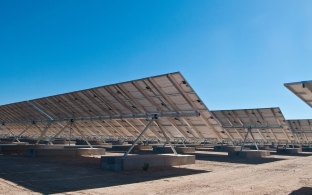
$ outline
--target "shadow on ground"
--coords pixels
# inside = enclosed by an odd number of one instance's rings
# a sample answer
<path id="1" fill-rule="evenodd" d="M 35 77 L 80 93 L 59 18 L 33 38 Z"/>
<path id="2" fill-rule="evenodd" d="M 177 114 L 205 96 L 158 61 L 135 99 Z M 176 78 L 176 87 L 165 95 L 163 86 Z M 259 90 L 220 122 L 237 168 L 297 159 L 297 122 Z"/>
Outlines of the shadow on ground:
<path id="1" fill-rule="evenodd" d="M 273 162 L 281 160 L 285 160 L 281 158 L 265 157 L 267 158 L 259 158 L 249 159 L 237 157 L 230 157 L 226 155 L 222 154 L 218 154 L 214 153 L 213 154 L 207 153 L 196 153 L 196 160 L 210 161 L 221 162 L 231 163 L 250 164 L 260 164 Z"/>
<path id="2" fill-rule="evenodd" d="M 275 151 L 272 151 L 271 154 L 272 155 L 287 156 L 293 156 L 304 157 L 311 156 L 312 154 L 312 152 L 302 152 L 295 154 L 280 154 Z"/>
<path id="3" fill-rule="evenodd" d="M 10 156 L 0 155 L 0 177 L 35 192 L 46 194 L 57 193 L 62 193 L 90 189 L 109 187 L 155 180 L 181 176 L 204 173 L 208 171 L 187 169 L 185 168 L 174 168 L 160 169 L 156 170 L 123 172 L 119 173 L 104 171 L 99 168 L 99 159 L 94 158 L 92 159 L 88 158 L 76 160 L 62 159 L 55 160 L 38 158 L 32 158 L 16 156 Z"/>
<path id="4" fill-rule="evenodd" d="M 289 195 L 311 195 L 312 193 L 312 187 L 303 187 L 290 193 Z"/>

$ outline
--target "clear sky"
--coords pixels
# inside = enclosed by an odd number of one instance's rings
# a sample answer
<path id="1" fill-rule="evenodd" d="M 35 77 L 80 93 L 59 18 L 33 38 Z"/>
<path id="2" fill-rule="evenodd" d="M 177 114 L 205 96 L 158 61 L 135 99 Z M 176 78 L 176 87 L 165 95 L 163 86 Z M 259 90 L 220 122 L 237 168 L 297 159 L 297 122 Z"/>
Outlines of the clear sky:
<path id="1" fill-rule="evenodd" d="M 4 104 L 124 81 L 178 71 L 182 73 L 210 109 L 235 109 L 280 106 L 287 119 L 304 118 L 312 118 L 312 109 L 284 87 L 284 83 L 312 79 L 312 0 L 305 0 L 194 0 L 103 0 L 81 1 L 77 0 L 29 1 L 1 0 L 0 5 L 0 81 L 1 85 L 0 104 Z"/>

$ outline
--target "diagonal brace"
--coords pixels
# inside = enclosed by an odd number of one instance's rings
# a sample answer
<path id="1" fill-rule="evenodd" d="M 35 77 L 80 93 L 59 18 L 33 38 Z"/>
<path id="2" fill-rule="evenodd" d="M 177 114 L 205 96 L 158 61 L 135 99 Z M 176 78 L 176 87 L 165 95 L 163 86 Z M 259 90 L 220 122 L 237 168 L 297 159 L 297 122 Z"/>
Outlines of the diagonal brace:
<path id="1" fill-rule="evenodd" d="M 143 135 L 148 129 L 151 124 L 152 124 L 155 119 L 154 117 L 153 119 L 149 121 L 149 122 L 144 129 L 136 139 L 132 145 L 126 153 L 125 152 L 124 157 L 125 159 L 132 150 Z"/>

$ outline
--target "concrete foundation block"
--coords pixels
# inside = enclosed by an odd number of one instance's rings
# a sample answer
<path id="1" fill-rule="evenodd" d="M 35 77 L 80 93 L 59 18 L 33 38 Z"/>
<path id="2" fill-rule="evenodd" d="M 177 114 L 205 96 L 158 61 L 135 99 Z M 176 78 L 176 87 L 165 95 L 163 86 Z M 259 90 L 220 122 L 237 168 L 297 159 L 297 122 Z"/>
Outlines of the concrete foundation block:
<path id="1" fill-rule="evenodd" d="M 196 151 L 198 148 L 214 148 L 214 146 L 210 144 L 205 144 L 207 145 L 196 145 L 194 146 L 195 148 Z"/>
<path id="2" fill-rule="evenodd" d="M 28 145 L 30 143 L 26 142 L 12 142 L 12 144 L 19 145 Z"/>
<path id="3" fill-rule="evenodd" d="M 77 155 L 81 156 L 85 156 L 100 155 L 105 155 L 106 151 L 104 148 L 78 148 L 77 151 Z"/>
<path id="4" fill-rule="evenodd" d="M 279 154 L 293 155 L 298 154 L 302 152 L 302 148 L 277 148 L 276 153 Z"/>
<path id="5" fill-rule="evenodd" d="M 157 154 L 172 154 L 173 152 L 170 146 L 153 146 L 153 152 Z"/>
<path id="6" fill-rule="evenodd" d="M 153 148 L 153 152 L 157 154 L 172 154 L 173 152 L 170 146 L 154 146 Z M 179 154 L 184 154 L 195 153 L 195 147 L 175 147 L 176 152 Z"/>
<path id="7" fill-rule="evenodd" d="M 128 143 L 128 142 L 120 140 L 115 140 L 117 141 L 109 141 L 106 143 L 111 143 L 113 145 L 127 145 Z"/>
<path id="8" fill-rule="evenodd" d="M 219 146 L 214 146 L 214 151 L 221 152 L 231 152 L 240 151 L 241 149 L 241 147 L 239 146 L 235 146 L 221 145 L 217 145 Z"/>
<path id="9" fill-rule="evenodd" d="M 118 171 L 141 170 L 146 170 L 150 168 L 163 168 L 172 166 L 176 166 L 190 164 L 194 164 L 195 162 L 195 156 L 191 155 L 179 155 L 163 154 L 161 155 L 132 155 L 125 158 L 121 157 L 102 157 L 101 160 L 101 168 L 104 170 Z"/>
<path id="10" fill-rule="evenodd" d="M 271 150 L 272 149 L 271 146 L 267 145 L 258 145 L 259 150 Z M 255 145 L 251 145 L 253 146 L 246 146 L 252 150 L 256 150 L 257 149 Z"/>
<path id="11" fill-rule="evenodd" d="M 128 145 L 112 145 L 111 151 L 124 151 L 124 152 L 128 150 L 130 150 L 128 149 L 132 146 L 130 144 Z M 135 146 L 132 151 L 133 152 L 137 152 L 149 150 L 152 150 L 152 146 L 150 145 L 135 145 Z"/>
<path id="12" fill-rule="evenodd" d="M 251 159 L 259 158 L 263 158 L 269 156 L 270 156 L 270 151 L 266 150 L 242 150 L 244 151 L 239 152 L 241 151 L 234 151 L 228 152 L 228 156 L 231 157 L 237 157 Z"/>
<path id="13" fill-rule="evenodd" d="M 76 143 L 76 141 L 72 141 L 62 140 L 54 140 L 52 143 L 56 145 L 60 144 L 61 145 L 75 145 Z"/>
<path id="14" fill-rule="evenodd" d="M 29 145 L 28 149 L 64 149 L 64 146 L 62 145 Z"/>
<path id="15" fill-rule="evenodd" d="M 214 148 L 212 147 L 200 147 L 202 148 L 199 147 L 194 149 L 197 151 L 214 151 Z"/>
<path id="16" fill-rule="evenodd" d="M 26 152 L 28 148 L 28 145 L 22 145 L 8 144 L 4 144 L 0 146 L 1 150 L 1 153 L 6 154 L 11 154 L 24 155 Z"/>
<path id="17" fill-rule="evenodd" d="M 65 148 L 87 148 L 90 146 L 86 145 L 71 145 L 69 146 L 67 145 L 62 146 Z M 108 144 L 106 145 L 92 145 L 93 148 L 112 148 L 112 145 Z"/>
<path id="18" fill-rule="evenodd" d="M 51 149 L 35 148 L 31 148 L 27 150 L 26 155 L 32 157 L 68 157 L 73 158 L 77 156 L 77 153 L 75 149 Z"/>
<path id="19" fill-rule="evenodd" d="M 195 153 L 195 147 L 177 147 L 175 148 L 178 154 L 184 154 Z"/>
<path id="20" fill-rule="evenodd" d="M 151 150 L 154 148 L 150 145 L 138 145 L 134 147 L 134 150 L 139 150 L 137 151 L 146 150 Z"/>
<path id="21" fill-rule="evenodd" d="M 302 151 L 305 152 L 312 152 L 312 147 L 302 147 Z"/>
<path id="22" fill-rule="evenodd" d="M 105 149 L 103 148 L 65 148 L 61 149 L 49 148 L 30 148 L 32 149 L 28 149 L 26 153 L 28 156 L 35 157 L 52 157 L 73 158 L 81 156 L 101 155 L 105 155 Z"/>

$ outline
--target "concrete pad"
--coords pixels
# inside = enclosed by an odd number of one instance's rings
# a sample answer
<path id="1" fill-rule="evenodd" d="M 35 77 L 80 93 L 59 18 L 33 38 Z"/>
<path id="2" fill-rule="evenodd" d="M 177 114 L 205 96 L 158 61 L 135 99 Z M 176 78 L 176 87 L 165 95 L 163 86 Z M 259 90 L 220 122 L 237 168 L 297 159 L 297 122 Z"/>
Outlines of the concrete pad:
<path id="1" fill-rule="evenodd" d="M 151 150 L 154 148 L 150 145 L 138 145 L 134 147 L 134 150 L 139 150 L 137 151 L 146 150 Z"/>
<path id="2" fill-rule="evenodd" d="M 117 141 L 107 141 L 107 143 L 111 143 L 113 145 L 128 145 L 128 142 L 123 141 L 119 140 L 115 140 Z"/>
<path id="3" fill-rule="evenodd" d="M 312 152 L 312 147 L 302 147 L 302 151 L 305 152 Z"/>
<path id="4" fill-rule="evenodd" d="M 87 145 L 71 145 L 69 146 L 67 145 L 62 146 L 65 148 L 89 148 L 89 146 Z M 108 145 L 92 145 L 93 148 L 112 148 L 112 145 L 110 144 L 106 144 Z"/>
<path id="5" fill-rule="evenodd" d="M 1 145 L 0 146 L 0 151 L 5 154 L 15 154 L 22 155 L 26 154 L 28 149 L 62 149 L 65 147 L 61 145 L 41 145 L 43 144 L 34 145 L 28 144 L 24 145 L 8 144 L 3 144 Z"/>
<path id="6" fill-rule="evenodd" d="M 126 158 L 120 157 L 102 157 L 101 160 L 101 168 L 104 170 L 118 171 L 141 170 L 146 170 L 150 168 L 163 168 L 172 166 L 176 166 L 190 164 L 194 164 L 195 162 L 195 156 L 193 155 L 176 155 L 166 154 L 163 154 L 159 155 L 131 155 Z"/>
<path id="7" fill-rule="evenodd" d="M 107 143 L 103 141 L 91 140 L 92 141 L 88 141 L 92 146 L 95 145 L 99 145 L 97 146 L 103 145 L 108 146 L 110 145 L 111 147 L 112 143 Z M 86 141 L 82 140 L 77 140 L 76 142 L 76 146 L 77 145 L 87 146 L 88 145 Z"/>
<path id="8" fill-rule="evenodd" d="M 259 158 L 263 158 L 269 156 L 270 156 L 270 151 L 266 150 L 244 150 L 240 152 L 234 151 L 228 152 L 228 156 L 231 157 L 236 157 L 252 159 Z"/>
<path id="9" fill-rule="evenodd" d="M 70 157 L 70 158 L 82 156 L 101 155 L 105 155 L 105 149 L 103 148 L 71 148 L 57 149 L 53 149 L 33 148 L 27 150 L 27 155 L 33 157 Z"/>
<path id="10" fill-rule="evenodd" d="M 12 142 L 12 144 L 19 145 L 28 145 L 30 143 L 26 142 Z"/>
<path id="11" fill-rule="evenodd" d="M 6 154 L 11 154 L 24 155 L 27 149 L 28 149 L 28 145 L 23 145 L 7 144 L 3 144 L 1 145 L 0 146 L 1 150 L 0 148 L 1 153 Z"/>
<path id="12" fill-rule="evenodd" d="M 111 151 L 124 151 L 124 152 L 128 150 L 130 150 L 128 149 L 132 146 L 130 144 L 128 145 L 112 145 Z M 135 146 L 132 151 L 133 152 L 137 152 L 147 150 L 152 150 L 152 146 L 150 145 L 135 145 Z"/>
<path id="13" fill-rule="evenodd" d="M 82 156 L 100 155 L 105 155 L 106 150 L 103 148 L 78 148 L 77 151 L 77 155 Z"/>
<path id="14" fill-rule="evenodd" d="M 199 147 L 194 149 L 197 151 L 214 151 L 214 148 L 212 147 L 203 147 L 201 148 Z"/>
<path id="15" fill-rule="evenodd" d="M 175 148 L 178 154 L 184 154 L 195 153 L 195 147 L 177 147 Z"/>
<path id="16" fill-rule="evenodd" d="M 241 150 L 241 146 L 237 146 L 221 145 L 217 145 L 219 146 L 214 146 L 214 151 L 223 152 L 232 152 L 239 151 Z"/>
<path id="17" fill-rule="evenodd" d="M 273 148 L 271 146 L 267 145 L 258 145 L 259 150 L 270 150 Z M 250 145 L 252 146 L 246 146 L 246 147 L 251 149 L 252 150 L 256 150 L 257 149 L 255 145 Z"/>
<path id="18" fill-rule="evenodd" d="M 300 153 L 302 152 L 302 148 L 277 148 L 276 153 L 279 154 L 291 155 L 295 155 Z"/>
<path id="19" fill-rule="evenodd" d="M 76 141 L 72 141 L 62 140 L 54 140 L 52 143 L 56 145 L 60 144 L 61 145 L 75 145 L 76 143 Z"/>
<path id="20" fill-rule="evenodd" d="M 64 146 L 62 145 L 44 145 L 41 144 L 37 145 L 30 145 L 26 148 L 33 149 L 64 149 Z"/>
<path id="21" fill-rule="evenodd" d="M 170 146 L 153 146 L 153 152 L 157 154 L 172 154 L 173 152 Z M 186 154 L 195 153 L 195 147 L 175 147 L 176 152 L 179 154 Z"/>
<path id="22" fill-rule="evenodd" d="M 153 146 L 153 152 L 157 154 L 173 154 L 173 152 L 170 146 Z"/>
<path id="23" fill-rule="evenodd" d="M 196 150 L 199 148 L 214 148 L 214 146 L 210 144 L 208 145 L 209 144 L 205 145 L 196 145 L 192 147 L 195 147 L 195 151 Z"/>

